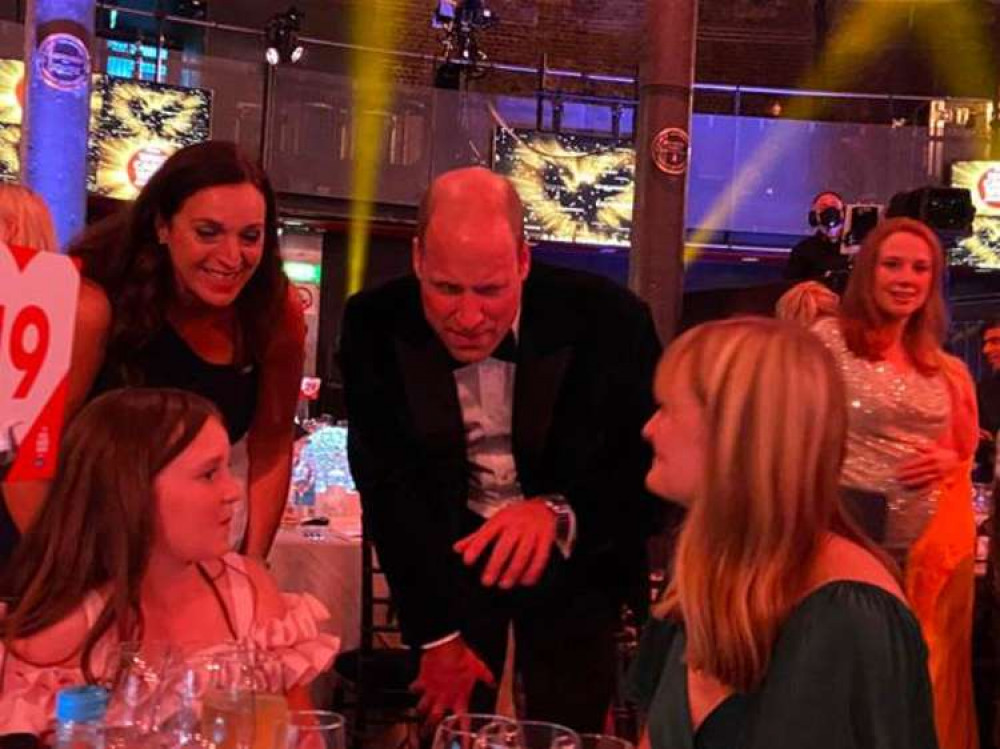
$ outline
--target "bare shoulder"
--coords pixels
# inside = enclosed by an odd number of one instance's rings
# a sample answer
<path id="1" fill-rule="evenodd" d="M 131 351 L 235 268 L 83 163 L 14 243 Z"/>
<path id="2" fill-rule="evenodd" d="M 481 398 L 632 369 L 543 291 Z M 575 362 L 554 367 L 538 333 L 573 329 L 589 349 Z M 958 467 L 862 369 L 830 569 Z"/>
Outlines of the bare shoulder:
<path id="1" fill-rule="evenodd" d="M 819 554 L 812 586 L 813 590 L 825 584 L 839 581 L 865 583 L 882 589 L 891 594 L 908 606 L 903 592 L 897 580 L 883 562 L 875 554 L 856 543 L 839 535 L 829 534 Z"/>
<path id="2" fill-rule="evenodd" d="M 112 308 L 106 293 L 99 285 L 88 279 L 83 278 L 79 287 L 77 317 L 77 326 L 96 331 L 105 331 L 110 327 L 112 316 Z"/>
<path id="3" fill-rule="evenodd" d="M 72 665 L 88 632 L 87 620 L 82 606 L 62 620 L 40 632 L 23 639 L 15 641 L 13 648 L 18 657 L 26 661 L 39 664 Z"/>
<path id="4" fill-rule="evenodd" d="M 255 619 L 262 621 L 283 617 L 286 613 L 286 609 L 282 595 L 275 580 L 263 563 L 254 557 L 244 556 L 243 560 L 245 569 L 256 592 L 256 604 Z"/>
<path id="5" fill-rule="evenodd" d="M 282 370 L 302 355 L 306 334 L 305 316 L 295 288 L 290 284 L 288 288 L 288 294 L 275 321 L 272 325 L 265 351 L 265 365 Z"/>
<path id="6" fill-rule="evenodd" d="M 303 305 L 298 292 L 293 284 L 289 284 L 287 295 L 282 313 L 282 330 L 288 338 L 297 341 L 304 341 L 306 328 Z"/>

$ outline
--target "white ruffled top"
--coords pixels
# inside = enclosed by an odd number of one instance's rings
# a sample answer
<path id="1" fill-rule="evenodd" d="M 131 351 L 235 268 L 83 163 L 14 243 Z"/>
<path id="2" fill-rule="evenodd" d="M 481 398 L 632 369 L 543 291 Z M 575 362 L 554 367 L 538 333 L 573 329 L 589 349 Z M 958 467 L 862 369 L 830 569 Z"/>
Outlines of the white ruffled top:
<path id="1" fill-rule="evenodd" d="M 289 688 L 306 685 L 330 667 L 339 649 L 340 639 L 320 630 L 320 624 L 329 619 L 329 611 L 311 594 L 282 593 L 285 609 L 283 617 L 257 622 L 254 617 L 254 592 L 242 557 L 232 552 L 224 558 L 234 606 L 233 621 L 240 642 L 247 643 L 278 658 L 282 666 L 284 683 Z M 7 651 L 0 641 L 0 734 L 25 733 L 40 735 L 52 726 L 57 691 L 65 687 L 85 684 L 85 679 L 79 664 L 40 667 L 23 661 Z M 98 666 L 109 663 L 116 650 L 117 640 L 109 635 L 97 643 L 91 661 Z M 84 600 L 83 607 L 88 626 L 92 626 L 103 606 L 104 596 L 94 591 Z M 206 654 L 233 646 L 231 641 L 203 649 Z"/>

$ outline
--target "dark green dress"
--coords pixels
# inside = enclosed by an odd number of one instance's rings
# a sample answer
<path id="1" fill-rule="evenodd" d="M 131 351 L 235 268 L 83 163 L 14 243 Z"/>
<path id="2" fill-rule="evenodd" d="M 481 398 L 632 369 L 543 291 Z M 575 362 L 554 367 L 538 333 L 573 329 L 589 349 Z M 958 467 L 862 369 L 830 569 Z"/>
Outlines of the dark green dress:
<path id="1" fill-rule="evenodd" d="M 651 749 L 910 749 L 936 749 L 931 690 L 927 668 L 927 652 L 916 619 L 896 597 L 878 587 L 858 582 L 838 581 L 824 585 L 803 599 L 790 615 L 778 637 L 766 677 L 756 693 L 731 695 L 704 720 L 697 732 L 692 732 L 684 661 L 685 635 L 680 623 L 653 619 L 647 624 L 630 677 L 631 696 L 647 713 Z"/>

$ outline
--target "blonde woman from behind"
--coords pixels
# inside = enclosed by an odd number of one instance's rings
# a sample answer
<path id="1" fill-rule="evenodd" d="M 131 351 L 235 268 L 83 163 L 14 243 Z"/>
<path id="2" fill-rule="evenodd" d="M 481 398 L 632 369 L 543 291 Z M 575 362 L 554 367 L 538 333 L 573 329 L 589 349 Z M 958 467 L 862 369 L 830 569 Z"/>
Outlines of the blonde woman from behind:
<path id="1" fill-rule="evenodd" d="M 42 251 L 59 251 L 58 243 L 50 212 L 42 197 L 29 188 L 19 184 L 0 184 L 0 242 Z"/>
<path id="2" fill-rule="evenodd" d="M 831 357 L 818 339 L 797 325 L 761 318 L 739 318 L 702 325 L 684 334 L 668 349 L 657 370 L 655 393 L 659 408 L 643 431 L 655 454 L 645 483 L 653 493 L 689 508 L 677 544 L 673 579 L 646 628 L 631 677 L 633 695 L 649 716 L 643 747 L 708 747 L 846 749 L 935 749 L 936 742 L 925 648 L 917 621 L 905 603 L 890 561 L 855 529 L 840 507 L 838 480 L 847 424 L 844 390 Z"/>
<path id="3" fill-rule="evenodd" d="M 835 316 L 839 310 L 840 299 L 837 294 L 819 282 L 813 281 L 805 281 L 794 286 L 784 293 L 779 299 L 775 308 L 775 315 L 778 319 L 797 323 L 808 327 L 823 317 Z"/>

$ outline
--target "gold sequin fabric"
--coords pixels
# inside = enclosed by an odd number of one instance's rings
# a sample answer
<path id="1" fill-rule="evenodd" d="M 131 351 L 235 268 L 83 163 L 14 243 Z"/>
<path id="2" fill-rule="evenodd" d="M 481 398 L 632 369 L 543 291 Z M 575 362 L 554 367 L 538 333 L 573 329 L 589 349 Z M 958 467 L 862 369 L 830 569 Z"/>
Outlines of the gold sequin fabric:
<path id="1" fill-rule="evenodd" d="M 916 456 L 921 448 L 936 442 L 948 427 L 951 405 L 947 385 L 942 375 L 925 376 L 916 371 L 901 372 L 888 362 L 867 360 L 856 356 L 848 349 L 837 320 L 829 318 L 817 323 L 812 329 L 833 353 L 846 384 L 849 423 L 846 454 L 841 476 L 843 485 L 882 494 L 887 497 L 889 511 L 884 546 L 891 551 L 904 552 L 919 537 L 934 513 L 939 494 L 937 490 L 908 490 L 896 481 L 895 476 L 899 467 L 909 459 Z"/>

